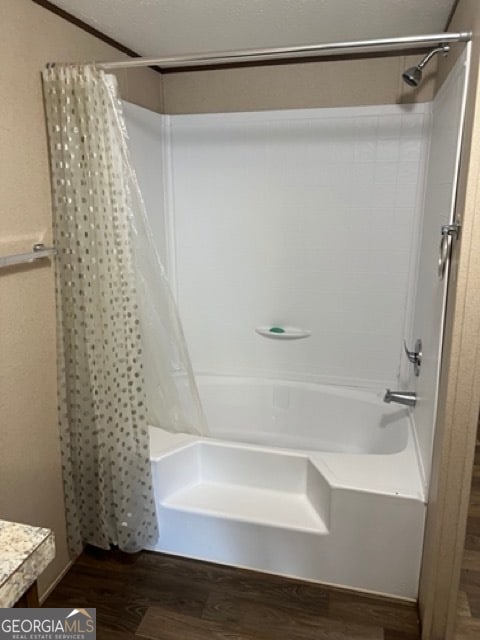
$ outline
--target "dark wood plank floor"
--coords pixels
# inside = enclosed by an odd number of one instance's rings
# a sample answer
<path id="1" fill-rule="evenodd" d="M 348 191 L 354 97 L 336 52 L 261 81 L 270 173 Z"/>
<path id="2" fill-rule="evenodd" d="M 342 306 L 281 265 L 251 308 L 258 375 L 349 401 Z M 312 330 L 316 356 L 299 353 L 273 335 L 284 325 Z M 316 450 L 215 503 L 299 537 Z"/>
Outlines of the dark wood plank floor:
<path id="1" fill-rule="evenodd" d="M 461 579 L 458 609 L 457 627 L 455 640 L 480 640 L 480 634 L 480 438 L 480 425 L 479 425 L 472 482 L 469 512 Z"/>
<path id="2" fill-rule="evenodd" d="M 133 556 L 89 550 L 81 556 L 46 601 L 43 606 L 60 607 L 96 607 L 98 624 L 97 639 L 104 640 L 377 640 L 419 640 L 419 626 L 416 605 L 341 590 L 213 564 L 147 552 Z"/>

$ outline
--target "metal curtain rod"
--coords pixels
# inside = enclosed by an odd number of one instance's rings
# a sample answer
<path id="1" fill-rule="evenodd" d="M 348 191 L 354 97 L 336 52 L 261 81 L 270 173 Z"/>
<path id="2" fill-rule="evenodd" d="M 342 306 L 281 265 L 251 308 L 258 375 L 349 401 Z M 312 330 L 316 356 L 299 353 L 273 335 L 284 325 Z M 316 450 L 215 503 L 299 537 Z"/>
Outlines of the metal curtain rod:
<path id="1" fill-rule="evenodd" d="M 167 68 L 172 68 L 188 66 L 219 65 L 226 65 L 242 61 L 249 62 L 263 61 L 301 57 L 317 57 L 337 55 L 347 55 L 351 53 L 364 53 L 383 52 L 433 46 L 437 46 L 441 44 L 470 41 L 472 37 L 472 32 L 460 32 L 456 33 L 446 33 L 401 37 L 317 44 L 294 47 L 284 47 L 257 49 L 224 51 L 213 53 L 190 54 L 158 58 L 145 58 L 141 57 L 123 61 L 98 63 L 99 67 L 104 70 L 150 66 L 157 66 Z"/>

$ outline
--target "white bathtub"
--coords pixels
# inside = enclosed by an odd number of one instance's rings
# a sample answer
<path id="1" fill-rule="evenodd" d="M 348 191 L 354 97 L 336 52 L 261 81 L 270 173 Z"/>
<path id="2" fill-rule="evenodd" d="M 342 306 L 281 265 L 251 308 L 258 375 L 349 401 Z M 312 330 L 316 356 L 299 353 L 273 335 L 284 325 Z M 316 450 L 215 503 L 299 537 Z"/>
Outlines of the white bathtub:
<path id="1" fill-rule="evenodd" d="M 273 380 L 202 376 L 197 380 L 211 435 L 216 438 L 269 446 L 329 452 L 360 454 L 390 454 L 402 452 L 408 445 L 409 422 L 408 411 L 398 406 L 385 404 L 377 393 L 317 384 L 296 383 Z"/>
<path id="2" fill-rule="evenodd" d="M 423 488 L 409 411 L 383 403 L 380 393 L 312 384 L 259 379 L 198 376 L 198 384 L 212 437 L 200 438 L 151 428 L 151 456 L 160 534 L 156 550 L 415 600 L 417 593 L 425 512 Z"/>

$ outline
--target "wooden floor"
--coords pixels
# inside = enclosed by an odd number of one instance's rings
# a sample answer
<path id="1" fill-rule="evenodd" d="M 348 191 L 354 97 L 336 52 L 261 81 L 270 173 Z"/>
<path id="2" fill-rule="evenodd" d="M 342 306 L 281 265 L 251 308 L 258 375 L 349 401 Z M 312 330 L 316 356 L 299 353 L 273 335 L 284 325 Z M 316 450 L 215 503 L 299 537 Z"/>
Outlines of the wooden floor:
<path id="1" fill-rule="evenodd" d="M 480 640 L 480 634 L 480 442 L 480 427 L 477 441 L 473 474 L 469 513 L 460 587 L 457 626 L 455 640 Z"/>
<path id="2" fill-rule="evenodd" d="M 147 552 L 133 556 L 89 551 L 83 554 L 45 602 L 44 607 L 97 607 L 98 640 L 310 640 L 419 640 L 419 626 L 416 607 L 412 604 L 383 599 L 212 564 Z"/>

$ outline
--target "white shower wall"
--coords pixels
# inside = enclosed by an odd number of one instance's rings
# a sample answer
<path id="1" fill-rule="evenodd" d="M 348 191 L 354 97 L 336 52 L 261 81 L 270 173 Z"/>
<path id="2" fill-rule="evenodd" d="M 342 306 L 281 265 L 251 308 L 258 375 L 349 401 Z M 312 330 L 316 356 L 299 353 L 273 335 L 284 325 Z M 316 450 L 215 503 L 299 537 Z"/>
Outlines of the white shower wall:
<path id="1" fill-rule="evenodd" d="M 169 189 L 167 189 L 168 177 L 166 170 L 165 154 L 167 153 L 165 123 L 165 118 L 157 113 L 124 101 L 122 106 L 129 139 L 129 149 L 139 182 L 151 229 L 154 236 L 158 252 L 164 262 L 165 266 L 170 262 L 168 252 L 172 242 L 168 237 L 167 219 L 165 213 L 168 206 L 168 197 Z"/>
<path id="2" fill-rule="evenodd" d="M 418 399 L 415 411 L 415 426 L 418 445 L 425 478 L 429 479 L 434 439 L 434 431 L 436 416 L 439 373 L 440 372 L 445 301 L 447 292 L 446 279 L 440 280 L 438 274 L 439 247 L 441 227 L 454 221 L 458 161 L 459 163 L 461 131 L 463 122 L 463 104 L 468 74 L 468 49 L 467 47 L 432 103 L 431 140 L 427 168 L 423 225 L 419 250 L 419 260 L 411 339 L 412 347 L 417 337 L 422 339 L 422 363 L 420 377 L 413 376 L 412 368 L 408 367 L 409 375 L 405 382 L 408 388 L 416 391 Z"/>
<path id="3" fill-rule="evenodd" d="M 208 373 L 274 377 L 377 387 L 398 383 L 401 343 L 410 330 L 405 325 L 410 317 L 418 235 L 421 228 L 425 157 L 429 139 L 430 106 L 421 104 L 166 117 L 170 149 L 170 188 L 173 195 L 169 215 L 175 241 L 173 270 L 176 276 L 178 301 L 195 371 Z M 311 330 L 311 338 L 290 343 L 260 338 L 253 329 L 259 325 L 291 325 Z"/>

